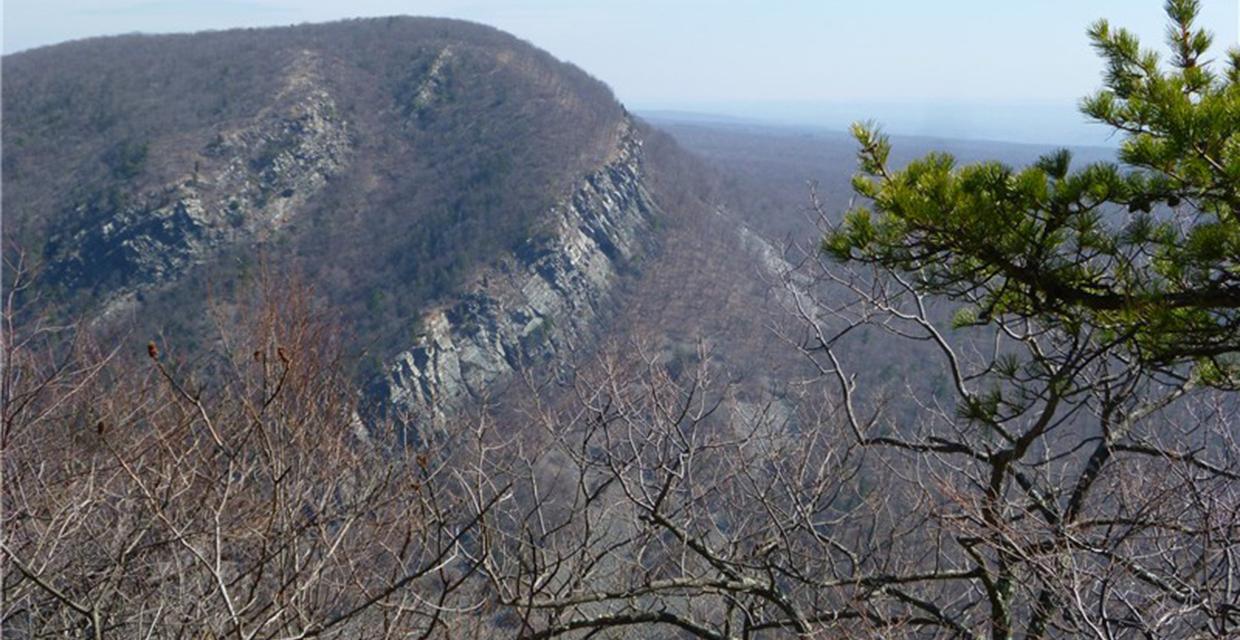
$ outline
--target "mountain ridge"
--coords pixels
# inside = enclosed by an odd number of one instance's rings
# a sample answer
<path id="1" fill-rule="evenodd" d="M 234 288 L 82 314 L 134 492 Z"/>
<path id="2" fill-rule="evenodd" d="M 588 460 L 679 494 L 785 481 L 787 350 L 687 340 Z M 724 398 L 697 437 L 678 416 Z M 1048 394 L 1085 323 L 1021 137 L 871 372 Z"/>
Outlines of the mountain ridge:
<path id="1" fill-rule="evenodd" d="M 127 328 L 135 336 L 178 336 L 195 345 L 207 332 L 204 289 L 226 303 L 259 269 L 300 270 L 355 336 L 354 348 L 370 352 L 359 373 L 386 413 L 401 413 L 412 423 L 434 422 L 486 399 L 527 366 L 587 352 L 602 339 L 633 339 L 638 329 L 670 348 L 693 337 L 701 317 L 676 328 L 623 314 L 642 296 L 677 296 L 694 301 L 686 309 L 710 307 L 709 285 L 686 296 L 659 283 L 660 272 L 675 272 L 705 283 L 722 276 L 687 265 L 712 251 L 744 264 L 747 245 L 718 214 L 716 177 L 670 139 L 629 114 L 606 86 L 574 67 L 495 29 L 446 19 L 383 18 L 273 29 L 91 40 L 4 57 L 5 107 L 14 117 L 5 131 L 5 209 L 19 213 L 4 235 L 43 257 L 47 311 L 100 317 L 95 323 Z M 179 73 L 219 79 L 222 85 L 186 83 Z M 755 274 L 745 267 L 729 271 L 736 282 L 748 282 Z M 77 95 L 109 95 L 99 103 L 61 99 Z"/>

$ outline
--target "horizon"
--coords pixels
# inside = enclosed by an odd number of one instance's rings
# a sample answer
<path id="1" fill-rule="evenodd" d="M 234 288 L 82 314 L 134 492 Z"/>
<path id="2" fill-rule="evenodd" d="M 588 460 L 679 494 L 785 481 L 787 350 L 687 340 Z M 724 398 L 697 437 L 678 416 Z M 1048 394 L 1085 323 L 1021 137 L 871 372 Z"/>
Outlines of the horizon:
<path id="1" fill-rule="evenodd" d="M 1115 27 L 1131 28 L 1148 48 L 1162 47 L 1164 17 L 1162 3 L 1110 0 L 1076 3 L 1060 0 L 1023 6 L 965 0 L 928 7 L 910 0 L 896 0 L 864 6 L 791 0 L 775 4 L 746 0 L 721 8 L 696 0 L 665 6 L 642 0 L 619 7 L 562 0 L 540 0 L 516 6 L 492 0 L 461 3 L 448 0 L 359 0 L 346 7 L 320 0 L 230 0 L 207 2 L 188 0 L 10 0 L 4 3 L 4 54 L 78 39 L 132 33 L 183 33 L 234 28 L 273 27 L 383 15 L 408 14 L 463 19 L 501 29 L 585 70 L 612 88 L 619 100 L 634 111 L 682 111 L 767 123 L 844 130 L 852 120 L 876 120 L 894 134 L 1049 145 L 1077 144 L 1115 146 L 1110 128 L 1090 123 L 1076 109 L 1077 101 L 1100 86 L 1102 68 L 1084 33 L 1092 21 L 1105 15 Z M 1201 25 L 1215 33 L 1214 59 L 1240 38 L 1240 13 L 1234 0 L 1204 0 Z M 979 55 L 978 51 L 1002 51 L 1003 55 Z"/>
<path id="2" fill-rule="evenodd" d="M 846 135 L 854 122 L 875 122 L 885 132 L 898 136 L 1052 147 L 1094 147 L 1116 149 L 1122 140 L 1108 126 L 1090 121 L 1078 111 L 1075 103 L 933 102 L 909 103 L 889 102 L 841 102 L 683 105 L 627 105 L 637 113 L 659 114 L 669 118 L 814 131 L 828 131 Z"/>

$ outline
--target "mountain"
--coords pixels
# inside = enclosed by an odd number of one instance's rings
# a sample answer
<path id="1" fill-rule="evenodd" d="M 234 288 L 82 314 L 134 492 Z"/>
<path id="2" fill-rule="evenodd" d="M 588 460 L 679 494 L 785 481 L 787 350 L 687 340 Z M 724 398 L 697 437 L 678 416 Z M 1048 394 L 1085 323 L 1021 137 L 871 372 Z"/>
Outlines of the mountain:
<path id="1" fill-rule="evenodd" d="M 38 313 L 88 319 L 99 328 L 123 331 L 135 346 L 155 337 L 191 355 L 209 333 L 209 306 L 226 304 L 260 271 L 299 272 L 344 324 L 363 360 L 358 373 L 380 405 L 418 422 L 443 417 L 496 395 L 528 365 L 578 357 L 609 341 L 650 340 L 667 359 L 686 355 L 703 339 L 721 346 L 719 360 L 744 360 L 769 348 L 761 339 L 770 247 L 723 203 L 720 174 L 623 109 L 605 85 L 526 43 L 489 27 L 442 19 L 384 18 L 292 27 L 167 36 L 128 36 L 79 41 L 4 57 L 4 238 L 40 262 Z"/>
<path id="2" fill-rule="evenodd" d="M 606 87 L 522 42 L 492 29 L 460 22 L 395 18 L 270 30 L 243 30 L 192 36 L 133 36 L 83 41 L 9 56 L 4 60 L 6 232 L 43 249 L 53 278 L 67 293 L 104 304 L 181 277 L 233 247 L 280 241 L 314 260 L 332 254 L 357 275 L 339 276 L 337 289 L 355 291 L 361 300 L 378 292 L 362 289 L 379 281 L 404 282 L 403 311 L 445 292 L 478 262 L 533 235 L 541 213 L 583 172 L 603 161 L 622 135 L 625 115 Z"/>

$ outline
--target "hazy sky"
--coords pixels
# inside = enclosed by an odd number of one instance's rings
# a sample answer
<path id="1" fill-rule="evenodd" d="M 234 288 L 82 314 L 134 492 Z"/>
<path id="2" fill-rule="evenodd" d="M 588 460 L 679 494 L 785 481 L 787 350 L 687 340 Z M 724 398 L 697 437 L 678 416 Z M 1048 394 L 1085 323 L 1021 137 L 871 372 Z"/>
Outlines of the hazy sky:
<path id="1" fill-rule="evenodd" d="M 1072 110 L 1076 100 L 1098 86 L 1100 67 L 1083 34 L 1088 24 L 1101 16 L 1133 29 L 1149 44 L 1161 43 L 1164 23 L 1161 0 L 612 0 L 127 0 L 3 0 L 5 53 L 87 36 L 138 31 L 164 32 L 317 22 L 349 17 L 401 14 L 459 17 L 490 24 L 520 36 L 606 81 L 629 106 L 722 112 L 834 124 L 858 108 L 905 123 L 892 129 L 914 129 L 918 117 L 931 124 L 916 132 L 954 135 L 958 126 L 1004 129 L 1006 121 L 1031 125 L 1045 119 L 1048 133 L 1014 138 L 1065 137 L 1080 123 Z M 1205 0 L 1202 24 L 1214 31 L 1220 48 L 1237 43 L 1240 0 Z"/>

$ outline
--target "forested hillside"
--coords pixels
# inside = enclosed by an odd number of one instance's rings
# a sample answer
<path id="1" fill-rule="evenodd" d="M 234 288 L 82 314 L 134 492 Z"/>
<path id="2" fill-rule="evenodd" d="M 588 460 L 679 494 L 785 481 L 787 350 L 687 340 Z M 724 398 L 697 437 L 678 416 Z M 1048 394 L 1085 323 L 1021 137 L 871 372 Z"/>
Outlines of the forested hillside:
<path id="1" fill-rule="evenodd" d="M 464 281 L 475 269 L 537 234 L 543 215 L 582 173 L 602 162 L 615 143 L 623 112 L 604 85 L 516 39 L 487 27 L 452 21 L 391 18 L 272 30 L 239 30 L 200 36 L 135 36 L 83 41 L 4 58 L 5 235 L 42 261 L 56 296 L 77 308 L 126 308 L 125 294 L 137 294 L 166 309 L 190 305 L 208 283 L 225 287 L 252 268 L 263 245 L 280 245 L 264 257 L 304 269 L 340 306 L 365 339 L 392 346 L 408 338 L 391 330 Z M 166 286 L 193 277 L 193 285 Z"/>

